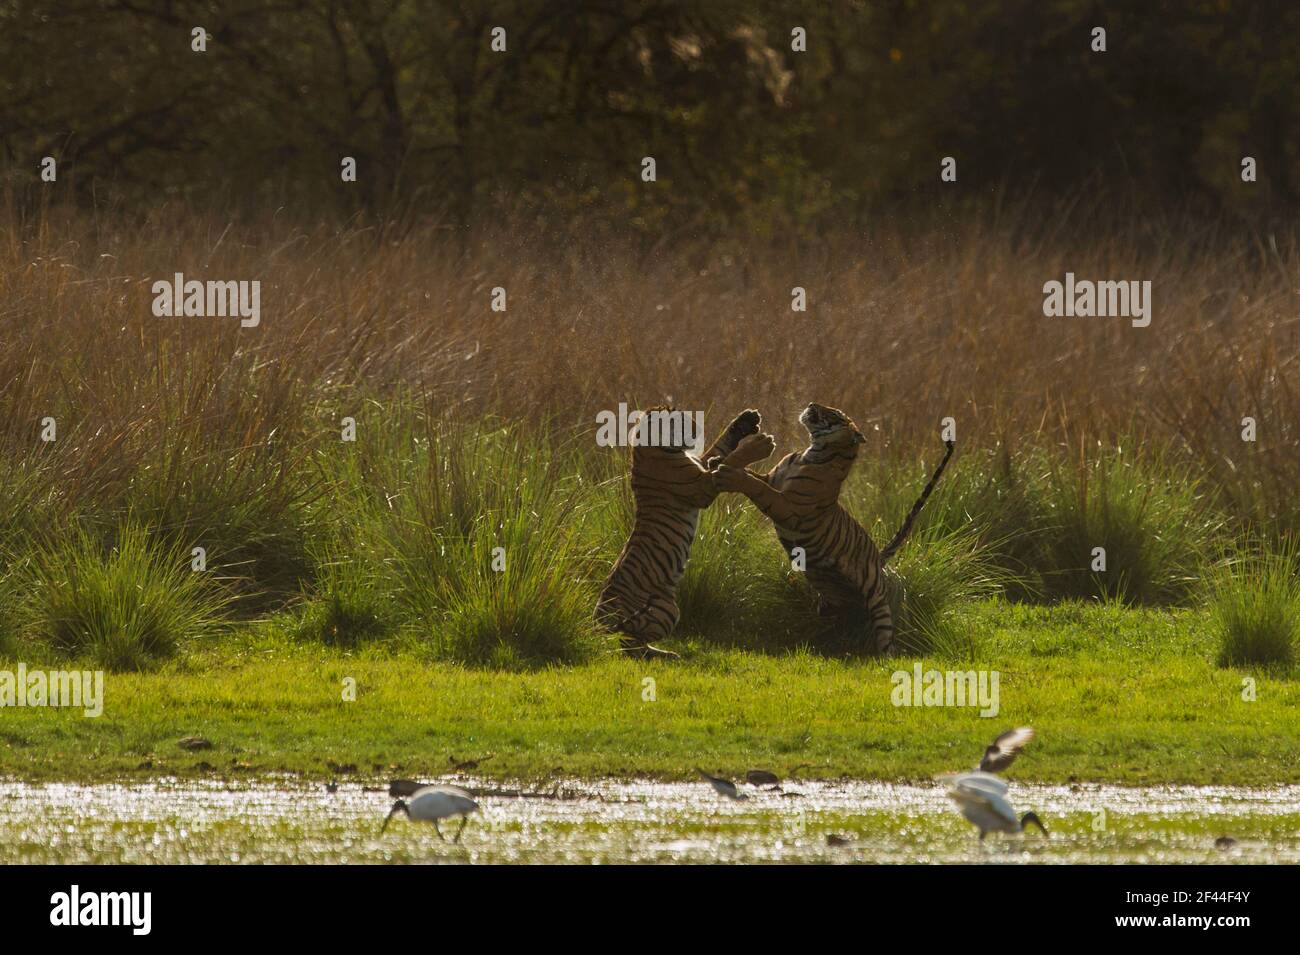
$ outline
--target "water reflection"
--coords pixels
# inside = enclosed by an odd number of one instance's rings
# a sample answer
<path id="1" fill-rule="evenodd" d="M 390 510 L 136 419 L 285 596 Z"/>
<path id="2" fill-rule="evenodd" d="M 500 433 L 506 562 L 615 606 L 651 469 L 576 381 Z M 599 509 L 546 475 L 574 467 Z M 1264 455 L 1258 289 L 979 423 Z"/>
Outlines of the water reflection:
<path id="1" fill-rule="evenodd" d="M 498 783 L 459 777 L 454 781 L 479 793 L 483 812 L 471 817 L 461 846 L 441 843 L 431 828 L 396 820 L 382 839 L 378 831 L 391 801 L 383 790 L 342 783 L 336 793 L 286 780 L 255 783 L 157 781 L 139 785 L 97 785 L 0 783 L 0 862 L 205 862 L 893 862 L 1300 862 L 1300 786 L 1261 788 L 1162 786 L 1046 786 L 1012 783 L 1015 805 L 1041 814 L 1053 836 L 991 836 L 983 846 L 937 785 L 847 781 L 793 784 L 784 792 L 753 792 L 745 802 L 723 801 L 703 783 L 597 782 L 566 781 L 520 797 Z M 1237 839 L 1226 851 L 1215 847 L 1217 836 Z"/>

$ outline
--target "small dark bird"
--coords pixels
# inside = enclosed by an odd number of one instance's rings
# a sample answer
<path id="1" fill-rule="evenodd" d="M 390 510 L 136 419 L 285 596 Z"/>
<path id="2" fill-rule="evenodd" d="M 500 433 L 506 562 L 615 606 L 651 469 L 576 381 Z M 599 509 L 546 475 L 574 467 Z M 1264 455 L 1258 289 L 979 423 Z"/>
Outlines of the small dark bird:
<path id="1" fill-rule="evenodd" d="M 770 771 L 759 769 L 751 769 L 746 774 L 746 780 L 751 785 L 757 787 L 769 786 L 779 788 L 780 778 Z"/>
<path id="2" fill-rule="evenodd" d="M 1028 727 L 1019 727 L 1003 733 L 987 748 L 977 768 L 980 772 L 996 773 L 1006 769 L 1012 764 L 1021 751 L 1035 736 L 1035 731 Z"/>
<path id="3" fill-rule="evenodd" d="M 338 789 L 338 785 L 337 780 L 333 780 L 326 784 L 325 787 L 326 792 L 331 794 L 336 793 Z"/>
<path id="4" fill-rule="evenodd" d="M 390 796 L 396 798 L 406 798 L 411 796 L 420 789 L 425 788 L 427 784 L 421 783 L 416 781 L 403 779 L 398 779 L 390 782 L 388 791 Z"/>
<path id="5" fill-rule="evenodd" d="M 724 778 L 711 775 L 697 768 L 697 773 L 712 786 L 715 791 L 721 796 L 738 801 L 748 799 L 747 795 L 740 793 L 734 782 Z"/>
<path id="6" fill-rule="evenodd" d="M 1215 843 L 1215 847 L 1222 851 L 1226 851 L 1237 844 L 1237 839 L 1227 835 L 1216 838 Z"/>
<path id="7" fill-rule="evenodd" d="M 185 750 L 192 751 L 211 749 L 213 745 L 210 741 L 201 737 L 193 736 L 183 738 L 178 741 L 178 745 Z"/>
<path id="8" fill-rule="evenodd" d="M 490 754 L 476 759 L 470 759 L 462 761 L 458 761 L 454 756 L 449 754 L 449 761 L 454 771 L 471 771 L 478 768 L 479 764 L 487 761 L 493 758 L 494 754 Z"/>
<path id="9" fill-rule="evenodd" d="M 826 836 L 826 842 L 828 846 L 837 847 L 842 847 L 850 844 L 850 840 L 841 834 L 831 833 Z"/>

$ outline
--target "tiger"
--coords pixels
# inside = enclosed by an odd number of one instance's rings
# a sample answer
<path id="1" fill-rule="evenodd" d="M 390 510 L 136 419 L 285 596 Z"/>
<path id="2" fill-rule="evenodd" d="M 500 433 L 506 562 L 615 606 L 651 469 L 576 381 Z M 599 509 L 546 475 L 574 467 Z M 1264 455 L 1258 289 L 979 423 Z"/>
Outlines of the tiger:
<path id="1" fill-rule="evenodd" d="M 603 586 L 594 615 L 603 628 L 620 634 L 621 649 L 637 658 L 676 658 L 677 654 L 652 645 L 670 634 L 680 618 L 676 591 L 689 557 L 701 509 L 709 506 L 717 496 L 712 470 L 724 461 L 740 470 L 771 455 L 776 445 L 771 435 L 759 434 L 760 413 L 750 408 L 737 416 L 714 443 L 698 458 L 688 452 L 680 429 L 673 429 L 656 444 L 636 440 L 631 450 L 631 482 L 635 512 L 632 532 Z M 672 408 L 655 408 L 649 415 L 672 413 Z"/>
<path id="2" fill-rule="evenodd" d="M 954 441 L 945 441 L 947 449 L 942 461 L 894 537 L 879 551 L 863 527 L 838 503 L 839 492 L 865 439 L 852 420 L 839 410 L 811 403 L 798 418 L 809 434 L 811 443 L 805 450 L 787 455 L 763 476 L 725 462 L 717 468 L 714 481 L 720 490 L 744 493 L 772 521 L 787 555 L 797 546 L 804 551 L 806 580 L 818 596 L 818 614 L 830 616 L 866 611 L 877 653 L 888 653 L 894 645 L 895 629 L 882 568 L 904 543 L 915 520 L 943 472 L 953 452 Z"/>

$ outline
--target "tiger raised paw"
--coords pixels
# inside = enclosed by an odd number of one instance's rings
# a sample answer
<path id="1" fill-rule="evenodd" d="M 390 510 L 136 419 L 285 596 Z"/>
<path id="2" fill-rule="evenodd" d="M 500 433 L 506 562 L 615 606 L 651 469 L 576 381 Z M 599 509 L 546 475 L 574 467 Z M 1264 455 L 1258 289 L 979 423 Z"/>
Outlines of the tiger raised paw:
<path id="1" fill-rule="evenodd" d="M 712 472 L 724 464 L 731 468 L 744 468 L 768 457 L 775 451 L 775 441 L 773 435 L 762 433 L 753 433 L 743 438 L 732 452 L 724 457 L 716 456 L 707 459 L 707 469 Z"/>
<path id="2" fill-rule="evenodd" d="M 771 454 L 775 446 L 770 435 L 758 434 L 762 416 L 752 408 L 738 415 L 698 459 L 687 450 L 680 432 L 673 432 L 673 443 L 650 446 L 634 444 L 631 454 L 631 481 L 635 512 L 632 532 L 603 587 L 595 611 L 597 621 L 608 630 L 619 633 L 623 650 L 637 657 L 674 657 L 678 655 L 652 645 L 672 633 L 680 616 L 675 594 L 689 557 L 701 510 L 711 504 L 717 495 L 713 472 L 700 461 L 742 468 Z M 648 413 L 671 413 L 671 409 L 657 408 Z"/>

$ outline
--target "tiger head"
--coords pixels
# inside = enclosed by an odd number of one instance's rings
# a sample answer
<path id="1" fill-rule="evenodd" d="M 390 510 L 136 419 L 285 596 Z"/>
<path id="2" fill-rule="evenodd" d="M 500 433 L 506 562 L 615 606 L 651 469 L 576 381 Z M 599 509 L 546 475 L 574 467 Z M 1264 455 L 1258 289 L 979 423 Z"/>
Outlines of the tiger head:
<path id="1" fill-rule="evenodd" d="M 825 447 L 840 447 L 851 448 L 856 452 L 856 446 L 864 443 L 866 439 L 851 419 L 844 413 L 836 409 L 814 403 L 810 403 L 799 416 L 800 423 L 807 429 L 813 444 Z"/>
<path id="2" fill-rule="evenodd" d="M 671 406 L 658 406 L 648 410 L 637 420 L 633 436 L 634 452 L 644 453 L 650 450 L 670 455 L 680 454 L 697 446 L 699 436 L 695 435 L 694 420 L 688 412 L 681 412 Z"/>
<path id="3" fill-rule="evenodd" d="M 694 421 L 685 413 L 676 412 L 673 408 L 657 407 L 646 412 L 638 421 L 631 436 L 631 472 L 634 497 L 652 490 L 689 508 L 703 508 L 711 504 L 717 492 L 711 482 L 700 483 L 694 479 L 701 473 L 701 464 L 687 451 L 695 448 L 692 433 Z"/>

